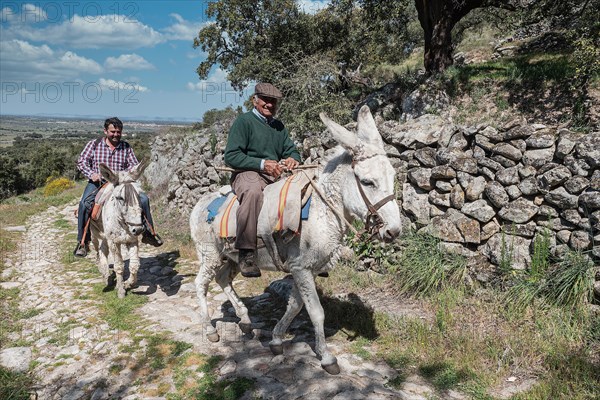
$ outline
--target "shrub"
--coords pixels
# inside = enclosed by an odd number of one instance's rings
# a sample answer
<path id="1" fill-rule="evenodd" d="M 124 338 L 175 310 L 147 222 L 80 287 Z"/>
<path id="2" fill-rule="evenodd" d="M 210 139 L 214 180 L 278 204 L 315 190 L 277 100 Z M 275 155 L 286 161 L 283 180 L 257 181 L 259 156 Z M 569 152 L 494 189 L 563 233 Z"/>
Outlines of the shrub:
<path id="1" fill-rule="evenodd" d="M 49 177 L 46 182 L 43 193 L 45 197 L 57 195 L 61 193 L 68 189 L 73 188 L 76 184 L 71 180 L 64 177 Z"/>

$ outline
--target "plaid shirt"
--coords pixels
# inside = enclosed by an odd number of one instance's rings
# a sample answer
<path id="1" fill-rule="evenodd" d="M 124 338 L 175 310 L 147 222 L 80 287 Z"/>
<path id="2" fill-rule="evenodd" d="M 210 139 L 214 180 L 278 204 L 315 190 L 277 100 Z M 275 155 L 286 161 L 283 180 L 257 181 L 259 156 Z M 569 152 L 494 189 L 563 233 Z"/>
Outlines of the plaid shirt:
<path id="1" fill-rule="evenodd" d="M 130 145 L 126 141 L 121 141 L 117 147 L 113 150 L 107 145 L 103 137 L 98 144 L 96 139 L 88 142 L 81 153 L 77 162 L 78 168 L 89 180 L 94 173 L 99 173 L 99 164 L 104 163 L 113 171 L 120 171 L 129 170 L 139 163 Z"/>

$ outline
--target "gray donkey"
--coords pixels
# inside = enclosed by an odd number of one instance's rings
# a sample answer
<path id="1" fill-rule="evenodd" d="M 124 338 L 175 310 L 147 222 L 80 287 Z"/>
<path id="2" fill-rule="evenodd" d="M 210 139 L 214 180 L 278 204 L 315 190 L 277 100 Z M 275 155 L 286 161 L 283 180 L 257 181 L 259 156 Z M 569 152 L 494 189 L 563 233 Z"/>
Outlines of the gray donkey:
<path id="1" fill-rule="evenodd" d="M 140 264 L 138 245 L 138 237 L 144 230 L 142 219 L 142 210 L 140 205 L 139 190 L 134 184 L 144 171 L 146 164 L 140 163 L 129 171 L 114 172 L 104 164 L 99 165 L 101 176 L 108 182 L 103 189 L 102 198 L 106 199 L 97 219 L 92 219 L 90 224 L 91 232 L 91 241 L 98 255 L 99 269 L 107 285 L 110 277 L 108 257 L 110 252 L 112 256 L 116 278 L 116 286 L 119 298 L 124 298 L 127 290 L 135 284 Z M 124 259 L 122 252 L 122 248 L 126 248 L 129 254 L 129 268 L 130 274 L 127 281 L 123 283 Z"/>
<path id="2" fill-rule="evenodd" d="M 276 254 L 285 256 L 285 262 L 275 262 L 265 247 L 258 252 L 258 267 L 267 270 L 280 270 L 293 275 L 294 285 L 285 314 L 273 330 L 270 347 L 274 354 L 282 354 L 284 335 L 290 324 L 305 305 L 315 330 L 315 351 L 324 369 L 333 375 L 340 372 L 336 357 L 331 353 L 326 344 L 324 330 L 324 313 L 316 289 L 315 276 L 332 268 L 341 250 L 342 240 L 346 227 L 336 215 L 345 214 L 366 222 L 375 237 L 389 242 L 399 235 L 401 228 L 400 212 L 395 196 L 395 171 L 386 154 L 383 141 L 368 107 L 364 105 L 359 112 L 357 133 L 353 133 L 321 114 L 321 118 L 339 145 L 336 150 L 320 163 L 318 170 L 317 184 L 321 189 L 321 195 L 314 194 L 309 219 L 303 222 L 301 234 L 289 242 L 277 241 Z M 200 263 L 200 269 L 195 281 L 200 308 L 200 319 L 209 341 L 219 341 L 219 334 L 212 324 L 207 302 L 209 284 L 214 278 L 222 288 L 235 309 L 236 314 L 240 319 L 239 327 L 245 332 L 251 332 L 251 321 L 248 315 L 248 310 L 232 287 L 232 281 L 239 271 L 237 263 L 237 252 L 228 249 L 219 235 L 219 224 L 207 222 L 207 205 L 220 193 L 210 193 L 201 198 L 191 213 L 190 220 L 191 235 L 194 240 Z M 274 195 L 271 184 L 265 190 L 265 197 Z M 340 208 L 337 214 L 325 202 Z M 263 237 L 266 244 L 272 242 L 271 238 Z"/>

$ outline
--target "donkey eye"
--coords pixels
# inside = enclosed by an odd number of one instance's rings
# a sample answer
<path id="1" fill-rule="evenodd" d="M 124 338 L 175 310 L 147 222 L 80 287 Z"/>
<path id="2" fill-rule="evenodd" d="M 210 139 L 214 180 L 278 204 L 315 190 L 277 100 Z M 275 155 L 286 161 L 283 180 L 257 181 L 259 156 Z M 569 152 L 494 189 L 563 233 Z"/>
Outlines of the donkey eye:
<path id="1" fill-rule="evenodd" d="M 120 196 L 116 196 L 115 198 L 119 201 L 122 202 L 124 202 L 125 199 L 124 198 Z"/>
<path id="2" fill-rule="evenodd" d="M 364 186 L 374 187 L 375 186 L 375 182 L 373 180 L 367 179 L 362 179 L 361 178 L 360 183 Z"/>

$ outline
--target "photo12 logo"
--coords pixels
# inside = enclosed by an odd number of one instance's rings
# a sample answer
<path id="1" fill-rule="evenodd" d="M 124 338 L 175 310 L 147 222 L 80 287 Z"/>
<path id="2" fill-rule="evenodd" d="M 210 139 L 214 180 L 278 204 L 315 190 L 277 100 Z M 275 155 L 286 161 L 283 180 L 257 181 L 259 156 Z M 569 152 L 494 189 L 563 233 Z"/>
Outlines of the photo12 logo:
<path id="1" fill-rule="evenodd" d="M 78 82 L 53 82 L 43 83 L 37 82 L 33 83 L 17 82 L 1 82 L 0 86 L 1 98 L 2 103 L 14 102 L 29 103 L 27 102 L 39 103 L 43 102 L 48 103 L 54 103 L 65 101 L 69 103 L 73 103 L 81 101 L 89 103 L 96 103 L 105 98 L 116 103 L 139 103 L 137 96 L 139 92 L 146 90 L 136 83 L 130 82 L 125 83 L 121 82 L 90 82 L 86 83 Z"/>
<path id="2" fill-rule="evenodd" d="M 35 23 L 44 21 L 51 23 L 58 23 L 67 20 L 72 22 L 76 15 L 80 16 L 87 22 L 95 23 L 100 21 L 103 16 L 108 15 L 120 22 L 135 22 L 134 17 L 139 13 L 139 7 L 137 2 L 130 1 L 126 2 L 82 1 L 42 2 L 28 2 L 24 4 L 20 2 L 12 2 L 2 2 L 1 9 L 2 23 L 8 22 Z"/>

